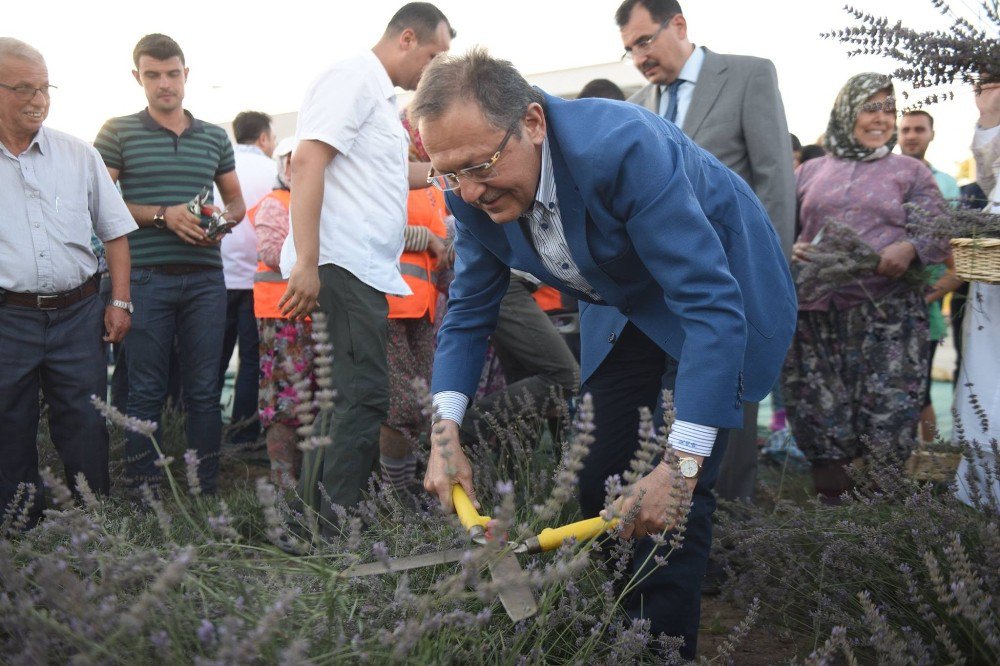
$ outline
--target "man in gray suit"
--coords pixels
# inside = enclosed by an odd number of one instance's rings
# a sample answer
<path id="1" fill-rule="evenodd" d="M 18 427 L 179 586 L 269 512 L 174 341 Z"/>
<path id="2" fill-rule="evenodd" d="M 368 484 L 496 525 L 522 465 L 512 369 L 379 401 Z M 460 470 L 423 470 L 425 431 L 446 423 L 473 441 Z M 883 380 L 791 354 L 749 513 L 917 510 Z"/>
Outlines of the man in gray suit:
<path id="1" fill-rule="evenodd" d="M 625 0 L 615 13 L 626 54 L 650 83 L 628 99 L 676 123 L 690 138 L 747 181 L 765 207 L 781 241 L 786 257 L 790 256 L 795 220 L 795 184 L 791 161 L 792 147 L 773 62 L 757 57 L 717 54 L 703 47 L 697 47 L 688 39 L 686 19 L 677 0 Z M 744 430 L 732 432 L 715 491 L 725 499 L 747 499 L 753 496 L 757 458 L 756 435 L 757 404 L 744 403 Z"/>

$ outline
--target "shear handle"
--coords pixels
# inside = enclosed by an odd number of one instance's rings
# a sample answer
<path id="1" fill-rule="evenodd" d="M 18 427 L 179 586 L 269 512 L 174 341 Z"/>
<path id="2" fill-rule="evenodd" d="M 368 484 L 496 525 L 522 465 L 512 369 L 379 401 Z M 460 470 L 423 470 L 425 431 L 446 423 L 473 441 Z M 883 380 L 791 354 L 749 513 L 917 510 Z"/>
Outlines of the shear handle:
<path id="1" fill-rule="evenodd" d="M 615 527 L 620 522 L 617 518 L 607 521 L 599 516 L 593 518 L 580 521 L 555 528 L 547 528 L 543 530 L 536 536 L 526 540 L 519 552 L 535 553 L 552 550 L 562 545 L 564 541 L 570 538 L 574 538 L 580 543 L 588 541 Z"/>
<path id="2" fill-rule="evenodd" d="M 469 532 L 473 540 L 479 542 L 485 539 L 486 527 L 492 518 L 480 515 L 464 489 L 460 484 L 455 484 L 452 488 L 452 499 L 456 512 L 461 523 Z"/>

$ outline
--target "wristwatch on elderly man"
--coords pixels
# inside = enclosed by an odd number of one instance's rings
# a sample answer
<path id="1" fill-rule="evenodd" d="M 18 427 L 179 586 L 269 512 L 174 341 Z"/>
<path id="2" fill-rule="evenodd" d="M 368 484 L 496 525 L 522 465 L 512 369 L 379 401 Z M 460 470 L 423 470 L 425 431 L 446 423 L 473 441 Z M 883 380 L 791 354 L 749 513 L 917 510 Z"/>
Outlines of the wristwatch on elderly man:
<path id="1" fill-rule="evenodd" d="M 122 309 L 129 313 L 131 316 L 133 313 L 133 304 L 129 301 L 114 299 L 109 301 L 109 306 L 111 306 Z"/>

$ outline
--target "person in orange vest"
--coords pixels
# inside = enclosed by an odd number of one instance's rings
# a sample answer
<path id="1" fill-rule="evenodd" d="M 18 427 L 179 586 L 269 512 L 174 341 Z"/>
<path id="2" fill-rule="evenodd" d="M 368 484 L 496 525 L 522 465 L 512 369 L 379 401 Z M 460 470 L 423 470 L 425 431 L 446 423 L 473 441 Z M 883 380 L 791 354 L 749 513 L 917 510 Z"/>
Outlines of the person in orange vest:
<path id="1" fill-rule="evenodd" d="M 300 424 L 295 410 L 305 399 L 294 385 L 308 379 L 314 391 L 316 387 L 313 366 L 314 357 L 311 320 L 293 321 L 283 317 L 277 303 L 287 288 L 279 269 L 281 247 L 289 231 L 289 211 L 291 176 L 291 155 L 295 145 L 295 139 L 285 138 L 274 151 L 279 163 L 276 188 L 247 213 L 255 228 L 257 239 L 258 265 L 254 281 L 254 303 L 260 339 L 259 415 L 271 464 L 271 477 L 280 487 L 294 488 L 300 471 L 302 454 L 297 445 L 296 429 Z"/>
<path id="2" fill-rule="evenodd" d="M 423 413 L 419 393 L 414 388 L 414 380 L 421 379 L 429 386 L 435 346 L 434 325 L 438 297 L 437 270 L 449 267 L 449 253 L 446 249 L 447 228 L 445 224 L 447 213 L 443 193 L 435 188 L 410 190 L 407 207 L 407 226 L 404 231 L 404 250 L 400 258 L 400 271 L 413 293 L 404 297 L 388 295 L 389 317 L 387 354 L 390 383 L 390 403 L 387 420 L 380 430 L 380 463 L 383 481 L 398 491 L 403 491 L 415 481 L 416 463 L 413 448 L 426 425 L 427 418 Z M 400 118 L 410 137 L 410 160 L 416 162 L 428 160 L 416 131 L 410 124 L 404 110 Z"/>

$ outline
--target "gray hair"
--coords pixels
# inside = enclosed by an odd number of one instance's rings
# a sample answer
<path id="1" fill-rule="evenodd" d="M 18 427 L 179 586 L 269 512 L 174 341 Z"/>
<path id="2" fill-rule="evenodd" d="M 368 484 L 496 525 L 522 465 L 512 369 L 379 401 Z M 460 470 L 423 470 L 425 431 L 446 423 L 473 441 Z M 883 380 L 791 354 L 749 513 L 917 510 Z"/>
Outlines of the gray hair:
<path id="1" fill-rule="evenodd" d="M 409 106 L 410 118 L 415 125 L 422 119 L 435 120 L 445 114 L 456 101 L 463 100 L 473 100 L 478 104 L 487 122 L 498 130 L 518 128 L 530 103 L 543 103 L 542 94 L 531 86 L 509 61 L 492 58 L 483 47 L 474 47 L 462 56 L 447 56 L 443 54 L 434 59 L 422 75 L 415 95 Z"/>
<path id="2" fill-rule="evenodd" d="M 13 58 L 30 61 L 45 66 L 45 60 L 41 53 L 36 49 L 23 41 L 10 37 L 0 37 L 0 63 L 9 58 Z"/>

